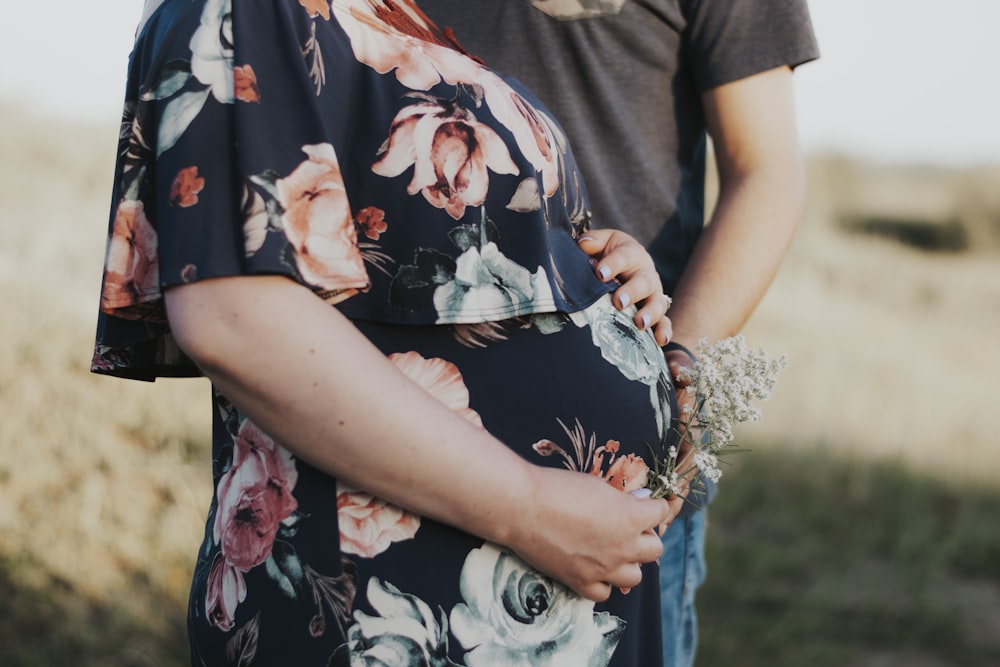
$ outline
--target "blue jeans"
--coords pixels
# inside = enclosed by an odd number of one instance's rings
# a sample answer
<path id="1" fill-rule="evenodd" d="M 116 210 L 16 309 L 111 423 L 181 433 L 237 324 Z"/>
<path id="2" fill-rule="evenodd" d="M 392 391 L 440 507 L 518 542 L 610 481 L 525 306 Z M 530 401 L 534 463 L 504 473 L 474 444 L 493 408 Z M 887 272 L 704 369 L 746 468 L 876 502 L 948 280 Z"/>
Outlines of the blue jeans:
<path id="1" fill-rule="evenodd" d="M 660 561 L 661 614 L 663 642 L 663 667 L 693 667 L 698 635 L 697 621 L 694 600 L 696 590 L 706 578 L 706 568 L 704 554 L 705 530 L 705 510 L 699 511 L 682 511 L 662 537 L 663 551 Z"/>

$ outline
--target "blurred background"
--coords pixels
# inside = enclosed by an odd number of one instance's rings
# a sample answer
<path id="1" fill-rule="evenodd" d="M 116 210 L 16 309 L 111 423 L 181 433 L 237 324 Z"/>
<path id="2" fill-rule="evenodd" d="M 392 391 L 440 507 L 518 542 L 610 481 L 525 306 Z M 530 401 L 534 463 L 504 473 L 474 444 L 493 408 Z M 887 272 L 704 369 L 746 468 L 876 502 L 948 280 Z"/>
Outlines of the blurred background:
<path id="1" fill-rule="evenodd" d="M 812 0 L 810 5 L 824 57 L 796 72 L 800 130 L 808 163 L 809 197 L 801 231 L 767 299 L 744 331 L 750 344 L 790 358 L 761 422 L 741 429 L 738 437 L 754 452 L 735 458 L 709 519 L 709 580 L 698 596 L 703 627 L 698 666 L 976 667 L 1000 665 L 1000 473 L 997 379 L 1000 375 L 1000 53 L 1000 4 L 995 0 Z M 0 665 L 174 666 L 186 664 L 185 618 L 187 586 L 210 494 L 208 383 L 189 380 L 132 383 L 89 375 L 125 65 L 141 0 L 6 2 L 0 9 L 0 304 L 0 497 Z"/>

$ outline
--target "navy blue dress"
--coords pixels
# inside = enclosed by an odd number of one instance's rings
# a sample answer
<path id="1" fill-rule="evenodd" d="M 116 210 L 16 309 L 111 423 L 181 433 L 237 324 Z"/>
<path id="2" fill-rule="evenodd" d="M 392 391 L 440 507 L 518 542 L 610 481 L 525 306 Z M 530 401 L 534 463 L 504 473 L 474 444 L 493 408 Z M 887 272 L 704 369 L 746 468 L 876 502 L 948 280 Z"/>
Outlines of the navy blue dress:
<path id="1" fill-rule="evenodd" d="M 650 445 L 666 447 L 675 398 L 661 352 L 650 333 L 635 328 L 631 312 L 617 311 L 575 240 L 590 224 L 586 194 L 561 130 L 531 94 L 462 51 L 406 0 L 166 0 L 138 35 L 131 57 L 114 189 L 93 371 L 137 379 L 200 374 L 174 343 L 162 304 L 164 289 L 210 277 L 285 275 L 344 313 L 402 372 L 463 417 L 490 432 L 531 462 L 594 474 L 626 492 L 644 484 Z M 656 666 L 661 661 L 656 564 L 646 566 L 642 585 L 596 605 L 532 569 L 505 549 L 342 484 L 299 460 L 215 391 L 212 460 L 215 488 L 192 582 L 189 625 L 193 665 L 519 665 Z"/>

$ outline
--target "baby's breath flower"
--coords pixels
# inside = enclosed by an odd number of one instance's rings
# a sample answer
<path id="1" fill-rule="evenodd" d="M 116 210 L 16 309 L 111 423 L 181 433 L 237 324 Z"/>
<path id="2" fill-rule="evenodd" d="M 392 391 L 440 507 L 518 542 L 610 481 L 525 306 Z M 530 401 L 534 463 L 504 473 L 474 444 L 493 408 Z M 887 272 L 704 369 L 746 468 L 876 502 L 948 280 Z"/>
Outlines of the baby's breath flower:
<path id="1" fill-rule="evenodd" d="M 787 357 L 768 358 L 762 350 L 748 350 L 743 335 L 736 335 L 711 344 L 703 338 L 696 347 L 698 358 L 694 366 L 683 371 L 678 381 L 687 383 L 688 398 L 693 398 L 694 408 L 687 404 L 681 407 L 679 434 L 683 442 L 691 446 L 693 453 L 690 461 L 679 462 L 677 447 L 669 447 L 665 461 L 654 456 L 654 467 L 650 470 L 649 483 L 653 497 L 667 497 L 678 494 L 688 480 L 698 472 L 705 478 L 716 482 L 721 476 L 719 456 L 724 448 L 731 446 L 734 438 L 733 426 L 739 423 L 762 420 L 761 412 L 752 402 L 767 400 L 773 392 L 777 374 L 787 363 Z"/>
<path id="2" fill-rule="evenodd" d="M 722 471 L 719 467 L 719 460 L 717 455 L 707 450 L 699 450 L 694 453 L 693 462 L 702 475 L 716 483 L 722 477 Z"/>
<path id="3" fill-rule="evenodd" d="M 652 497 L 668 497 L 680 494 L 683 489 L 681 482 L 682 478 L 677 472 L 657 476 L 658 483 L 657 488 L 667 491 L 664 493 L 657 494 L 656 490 L 653 490 Z"/>

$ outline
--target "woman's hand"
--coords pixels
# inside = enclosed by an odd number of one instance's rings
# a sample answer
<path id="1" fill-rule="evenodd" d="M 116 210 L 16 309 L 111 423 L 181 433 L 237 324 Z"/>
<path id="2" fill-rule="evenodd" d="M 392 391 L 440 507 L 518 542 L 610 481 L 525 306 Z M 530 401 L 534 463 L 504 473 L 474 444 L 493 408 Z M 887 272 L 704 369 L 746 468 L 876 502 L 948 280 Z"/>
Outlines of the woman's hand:
<path id="1" fill-rule="evenodd" d="M 539 467 L 534 470 L 535 490 L 527 512 L 512 518 L 508 534 L 501 540 L 530 565 L 564 583 L 584 597 L 597 601 L 607 600 L 613 587 L 625 589 L 637 586 L 642 579 L 641 564 L 655 561 L 662 553 L 662 544 L 656 530 L 672 521 L 680 507 L 680 503 L 669 504 L 665 499 L 641 499 L 617 489 L 596 476 L 560 469 Z"/>
<path id="2" fill-rule="evenodd" d="M 652 259 L 644 247 L 629 235 L 621 231 L 601 229 L 589 231 L 577 239 L 580 248 L 592 257 L 596 274 L 603 283 L 616 278 L 622 285 L 614 292 L 614 303 L 620 310 L 632 305 L 638 306 L 634 321 L 640 329 L 651 328 L 658 345 L 664 346 L 672 338 L 672 325 L 666 314 L 670 303 L 669 298 L 663 294 L 661 281 Z"/>

